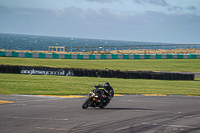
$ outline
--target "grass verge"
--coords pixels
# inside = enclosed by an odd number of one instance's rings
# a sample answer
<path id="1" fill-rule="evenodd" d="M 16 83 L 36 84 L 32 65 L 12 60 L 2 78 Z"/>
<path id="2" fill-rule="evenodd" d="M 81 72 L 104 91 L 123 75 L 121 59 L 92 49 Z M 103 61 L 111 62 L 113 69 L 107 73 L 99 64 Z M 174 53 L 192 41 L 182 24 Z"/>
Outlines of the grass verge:
<path id="1" fill-rule="evenodd" d="M 35 75 L 12 74 L 0 74 L 0 94 L 20 94 L 43 95 L 84 95 L 89 93 L 93 88 L 92 86 L 98 84 L 102 84 L 106 82 L 110 82 L 112 87 L 113 87 L 116 94 L 150 94 L 171 95 L 189 95 L 200 96 L 200 79 L 195 79 L 195 81 L 178 81 L 156 80 L 133 79 L 102 78 L 82 77 L 67 77 L 63 76 Z"/>
<path id="2" fill-rule="evenodd" d="M 184 72 L 200 72 L 200 59 L 153 59 L 133 60 L 124 60 L 120 59 L 114 60 L 87 60 L 67 59 L 46 59 L 28 58 L 24 58 L 4 57 L 0 57 L 0 64 L 3 65 L 15 65 L 34 66 L 38 66 L 59 67 L 78 68 L 99 69 L 103 69 L 107 68 L 112 69 L 118 69 L 122 71 L 127 70 L 132 70 L 151 71 L 163 71 Z"/>

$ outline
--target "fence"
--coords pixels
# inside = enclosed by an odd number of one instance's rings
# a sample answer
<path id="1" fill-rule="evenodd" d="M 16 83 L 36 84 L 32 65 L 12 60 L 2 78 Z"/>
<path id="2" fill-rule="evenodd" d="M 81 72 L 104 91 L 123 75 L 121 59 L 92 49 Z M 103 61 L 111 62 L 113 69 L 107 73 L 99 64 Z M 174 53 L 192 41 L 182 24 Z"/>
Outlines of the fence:
<path id="1" fill-rule="evenodd" d="M 1 51 L 0 52 L 0 57 L 12 57 L 29 58 L 42 58 L 59 59 L 200 59 L 200 54 L 66 54 L 44 53 L 38 53 L 20 52 L 19 52 Z"/>
<path id="2" fill-rule="evenodd" d="M 54 51 L 59 52 L 57 51 L 64 52 L 84 52 L 101 51 L 105 51 L 128 50 L 156 50 L 160 49 L 165 50 L 182 49 L 200 49 L 200 44 L 170 44 L 166 45 L 167 44 L 163 45 L 129 45 L 113 46 L 85 46 L 71 47 L 55 46 L 49 46 L 49 51 Z"/>

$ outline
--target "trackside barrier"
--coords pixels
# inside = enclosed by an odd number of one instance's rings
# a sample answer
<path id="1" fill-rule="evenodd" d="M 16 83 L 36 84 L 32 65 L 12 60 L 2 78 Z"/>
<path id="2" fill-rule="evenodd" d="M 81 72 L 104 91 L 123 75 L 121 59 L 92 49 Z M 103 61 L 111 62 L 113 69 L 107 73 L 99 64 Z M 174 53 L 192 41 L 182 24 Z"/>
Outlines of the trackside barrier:
<path id="1" fill-rule="evenodd" d="M 26 66 L 6 65 L 0 65 L 0 73 L 14 73 L 19 74 L 38 75 L 48 75 L 67 76 L 73 76 L 92 77 L 96 77 L 111 78 L 115 78 L 134 79 L 148 79 L 167 80 L 194 80 L 194 74 L 190 73 L 166 72 L 162 72 L 142 71 L 129 71 L 111 70 L 107 69 L 103 70 L 90 69 L 70 68 L 62 68 L 44 67 Z"/>
<path id="2" fill-rule="evenodd" d="M 97 59 L 198 59 L 200 58 L 200 54 L 64 54 L 46 53 L 38 53 L 20 52 L 0 51 L 0 57 L 12 57 L 29 58 L 41 58 L 58 59 L 92 59 L 90 60 Z"/>

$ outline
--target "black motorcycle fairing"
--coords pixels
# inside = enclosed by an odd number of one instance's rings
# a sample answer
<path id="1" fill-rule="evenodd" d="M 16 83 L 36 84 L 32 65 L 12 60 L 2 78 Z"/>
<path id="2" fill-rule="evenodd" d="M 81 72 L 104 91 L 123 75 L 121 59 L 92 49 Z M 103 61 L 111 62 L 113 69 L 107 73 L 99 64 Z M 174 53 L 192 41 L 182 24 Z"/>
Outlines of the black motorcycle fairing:
<path id="1" fill-rule="evenodd" d="M 105 90 L 101 89 L 95 87 L 95 89 L 90 92 L 89 97 L 83 104 L 82 107 L 83 109 L 87 109 L 89 107 L 95 107 L 93 108 L 98 107 L 102 109 L 105 108 L 108 104 L 109 103 L 109 99 L 107 99 L 105 93 L 104 95 L 104 91 Z"/>

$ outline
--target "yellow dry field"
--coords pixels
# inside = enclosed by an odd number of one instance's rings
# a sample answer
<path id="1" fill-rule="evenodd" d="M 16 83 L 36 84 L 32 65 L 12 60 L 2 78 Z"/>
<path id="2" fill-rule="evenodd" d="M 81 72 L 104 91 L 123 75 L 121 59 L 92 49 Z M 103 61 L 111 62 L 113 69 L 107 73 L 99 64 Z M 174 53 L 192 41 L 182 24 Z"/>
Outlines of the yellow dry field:
<path id="1" fill-rule="evenodd" d="M 200 53 L 200 49 L 182 49 L 166 50 L 159 49 L 157 50 L 122 50 L 106 51 L 99 51 L 83 52 L 63 52 L 57 51 L 59 52 L 53 51 L 36 51 L 20 50 L 7 50 L 5 51 L 16 52 L 24 52 L 41 53 L 47 53 L 64 54 L 198 54 Z M 0 49 L 0 51 L 4 51 L 6 50 Z"/>

